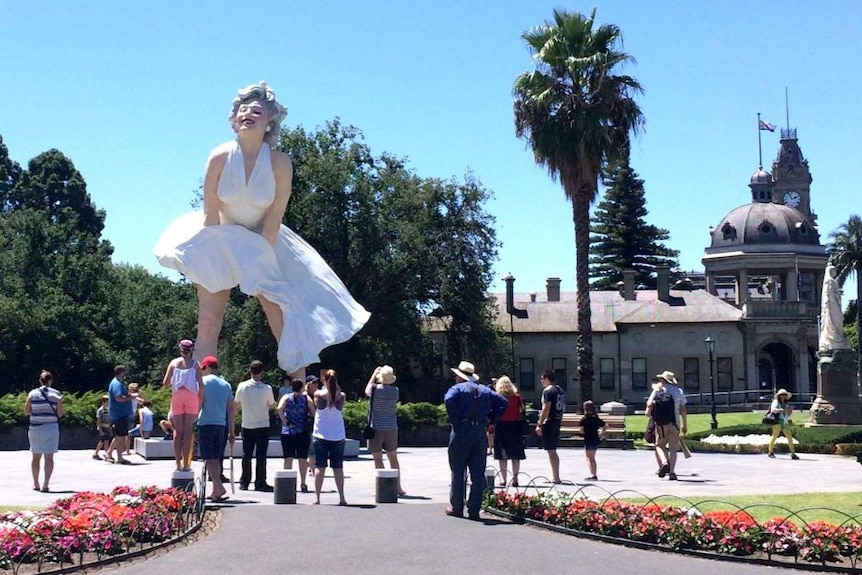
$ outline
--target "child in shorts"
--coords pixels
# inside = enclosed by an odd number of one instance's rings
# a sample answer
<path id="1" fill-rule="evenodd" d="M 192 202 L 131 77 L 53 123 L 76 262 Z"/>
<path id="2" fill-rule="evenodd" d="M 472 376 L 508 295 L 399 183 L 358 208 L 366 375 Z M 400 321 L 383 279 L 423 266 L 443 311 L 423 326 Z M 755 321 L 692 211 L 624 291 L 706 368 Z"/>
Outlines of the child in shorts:
<path id="1" fill-rule="evenodd" d="M 101 404 L 96 413 L 96 430 L 100 436 L 96 446 L 95 451 L 92 457 L 95 460 L 101 460 L 102 458 L 99 453 L 101 450 L 105 450 L 107 456 L 107 451 L 112 439 L 110 415 L 108 408 L 108 395 L 102 395 Z"/>

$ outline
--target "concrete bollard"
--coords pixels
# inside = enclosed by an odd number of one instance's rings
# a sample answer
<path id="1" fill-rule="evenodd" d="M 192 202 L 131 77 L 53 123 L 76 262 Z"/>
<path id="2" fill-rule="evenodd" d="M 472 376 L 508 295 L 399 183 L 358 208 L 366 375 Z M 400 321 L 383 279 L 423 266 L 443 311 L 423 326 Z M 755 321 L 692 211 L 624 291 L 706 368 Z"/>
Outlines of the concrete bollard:
<path id="1" fill-rule="evenodd" d="M 280 470 L 275 472 L 274 485 L 274 504 L 296 504 L 296 491 L 298 474 L 296 470 Z"/>
<path id="2" fill-rule="evenodd" d="M 485 488 L 493 490 L 495 486 L 496 475 L 496 471 L 493 467 L 488 467 L 485 471 Z"/>
<path id="3" fill-rule="evenodd" d="M 195 479 L 195 475 L 194 471 L 184 471 L 176 470 L 172 472 L 171 483 L 171 487 L 188 491 L 193 488 L 193 486 Z"/>
<path id="4" fill-rule="evenodd" d="M 399 470 L 395 469 L 375 469 L 376 491 L 376 503 L 398 503 L 398 492 Z"/>

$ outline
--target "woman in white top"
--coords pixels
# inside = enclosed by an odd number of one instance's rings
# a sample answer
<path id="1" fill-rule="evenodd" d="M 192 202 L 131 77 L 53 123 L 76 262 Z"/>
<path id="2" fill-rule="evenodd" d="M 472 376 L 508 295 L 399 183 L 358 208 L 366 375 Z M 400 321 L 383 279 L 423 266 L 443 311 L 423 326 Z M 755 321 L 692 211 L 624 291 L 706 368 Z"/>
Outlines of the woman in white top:
<path id="1" fill-rule="evenodd" d="M 194 343 L 190 340 L 184 339 L 179 344 L 180 357 L 174 359 L 169 364 L 162 382 L 163 386 L 170 386 L 172 391 L 171 400 L 172 423 L 174 427 L 173 446 L 175 455 L 177 470 L 184 471 L 190 470 L 193 453 L 194 425 L 197 420 L 200 409 L 203 404 L 204 392 L 201 369 L 197 361 L 192 358 L 195 348 Z"/>
<path id="2" fill-rule="evenodd" d="M 62 398 L 60 392 L 52 387 L 52 374 L 47 371 L 42 371 L 39 380 L 40 386 L 29 393 L 25 402 L 24 410 L 29 419 L 29 427 L 28 436 L 32 455 L 31 468 L 33 479 L 33 489 L 37 491 L 48 492 L 50 479 L 53 471 L 54 463 L 54 453 L 58 452 L 59 432 L 59 421 L 63 414 Z M 40 462 L 43 454 L 45 458 L 44 469 L 44 480 L 40 488 L 39 482 Z"/>
<path id="3" fill-rule="evenodd" d="M 343 458 L 345 442 L 345 428 L 342 410 L 345 400 L 345 395 L 340 389 L 337 382 L 337 373 L 331 369 L 324 371 L 323 388 L 314 393 L 315 412 L 312 436 L 315 456 L 315 504 L 319 504 L 325 470 L 328 462 L 332 469 L 339 496 L 339 505 L 346 505 L 344 490 Z"/>

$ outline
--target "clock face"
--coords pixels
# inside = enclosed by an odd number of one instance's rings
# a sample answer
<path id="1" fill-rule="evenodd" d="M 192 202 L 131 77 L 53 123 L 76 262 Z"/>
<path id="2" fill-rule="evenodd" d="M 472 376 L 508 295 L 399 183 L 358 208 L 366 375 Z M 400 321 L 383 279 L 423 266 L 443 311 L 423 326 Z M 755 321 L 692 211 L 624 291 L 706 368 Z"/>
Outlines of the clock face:
<path id="1" fill-rule="evenodd" d="M 801 201 L 801 197 L 797 191 L 791 190 L 786 193 L 783 197 L 784 204 L 789 206 L 795 208 L 799 206 Z"/>

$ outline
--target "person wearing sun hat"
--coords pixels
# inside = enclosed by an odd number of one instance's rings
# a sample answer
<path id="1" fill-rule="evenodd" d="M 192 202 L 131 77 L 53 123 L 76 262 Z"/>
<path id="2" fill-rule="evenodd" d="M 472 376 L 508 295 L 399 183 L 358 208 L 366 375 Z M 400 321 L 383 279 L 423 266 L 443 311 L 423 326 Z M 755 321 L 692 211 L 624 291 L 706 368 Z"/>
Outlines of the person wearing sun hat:
<path id="1" fill-rule="evenodd" d="M 397 453 L 398 443 L 398 426 L 396 412 L 397 404 L 400 398 L 400 393 L 398 387 L 393 386 L 397 378 L 392 367 L 388 365 L 384 365 L 375 368 L 365 388 L 365 395 L 372 399 L 371 406 L 370 422 L 375 436 L 368 440 L 368 449 L 372 454 L 376 470 L 384 468 L 383 451 L 387 456 L 391 469 L 400 469 Z M 399 496 L 407 495 L 400 486 L 401 475 L 399 470 L 398 492 Z"/>
<path id="2" fill-rule="evenodd" d="M 655 442 L 656 458 L 659 464 L 658 477 L 663 478 L 666 474 L 672 482 L 678 479 L 675 470 L 677 458 L 677 453 L 681 448 L 680 435 L 687 433 L 687 420 L 686 399 L 673 372 L 666 370 L 656 376 L 646 407 L 646 415 L 652 418 L 655 424 L 655 430 L 656 438 Z"/>
<path id="3" fill-rule="evenodd" d="M 777 415 L 777 421 L 772 426 L 771 438 L 768 447 L 768 457 L 774 458 L 774 446 L 778 436 L 783 433 L 787 440 L 789 451 L 793 460 L 797 460 L 800 458 L 795 454 L 795 449 L 791 425 L 790 417 L 792 413 L 792 406 L 788 403 L 793 394 L 781 387 L 775 394 L 772 402 L 770 406 L 769 413 L 773 413 Z"/>
<path id="4" fill-rule="evenodd" d="M 446 392 L 444 400 L 451 429 L 448 452 L 451 475 L 450 486 L 450 506 L 445 510 L 448 516 L 463 517 L 465 494 L 465 476 L 469 469 L 471 486 L 467 505 L 468 517 L 473 520 L 478 520 L 482 496 L 485 485 L 484 473 L 487 457 L 487 442 L 486 427 L 488 422 L 495 422 L 505 411 L 508 405 L 506 398 L 484 385 L 479 385 L 479 376 L 475 372 L 474 365 L 467 361 L 461 361 L 457 368 L 450 368 L 455 377 L 455 383 Z"/>

